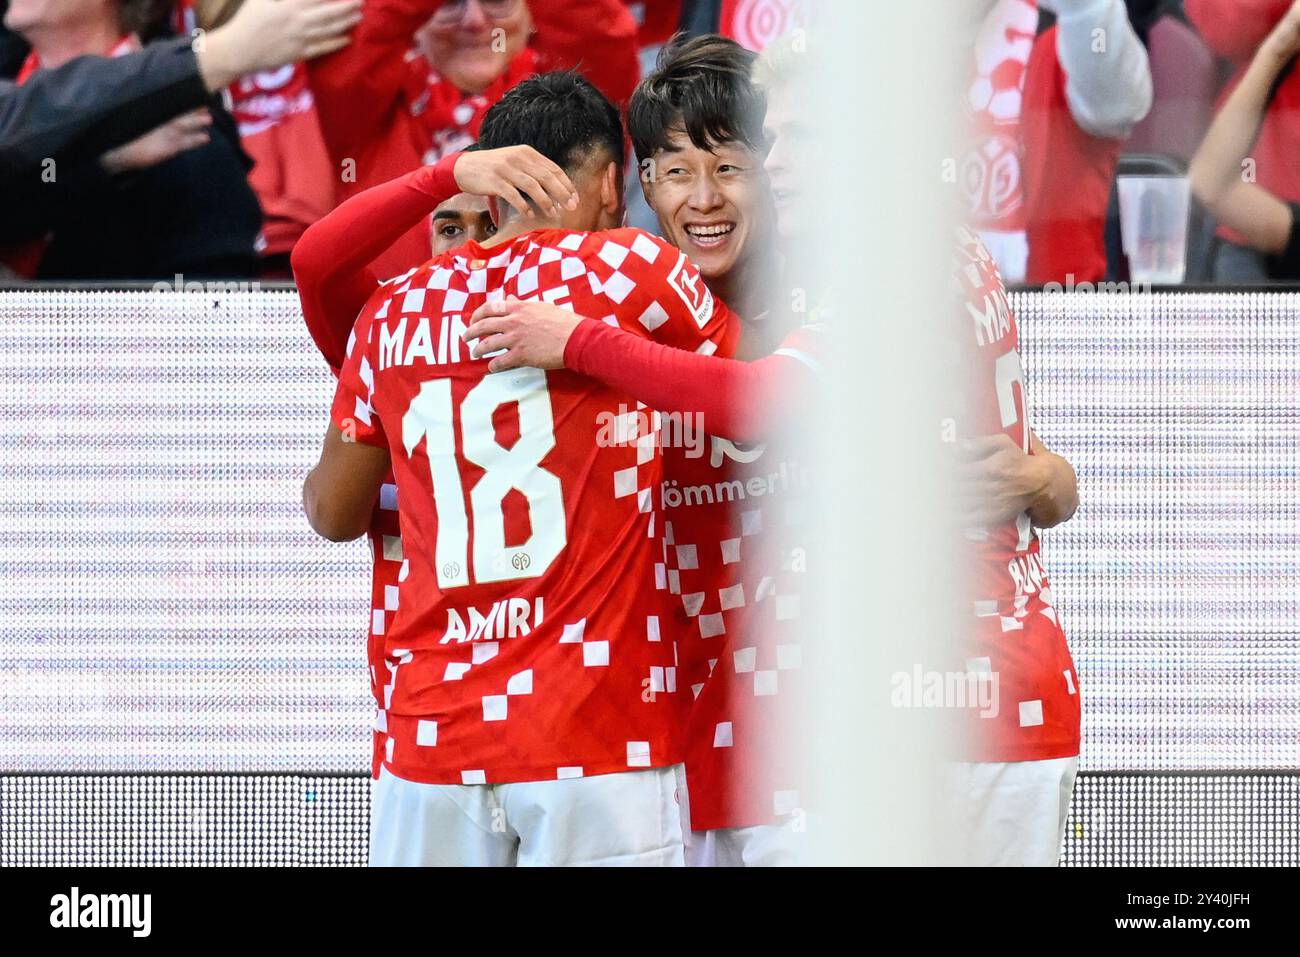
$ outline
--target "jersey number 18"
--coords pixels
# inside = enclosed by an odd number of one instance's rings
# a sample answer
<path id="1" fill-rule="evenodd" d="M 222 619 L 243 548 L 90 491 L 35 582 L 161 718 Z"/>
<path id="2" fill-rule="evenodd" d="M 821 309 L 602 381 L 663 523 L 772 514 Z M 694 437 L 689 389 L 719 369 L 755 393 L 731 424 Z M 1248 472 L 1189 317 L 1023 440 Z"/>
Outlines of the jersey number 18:
<path id="1" fill-rule="evenodd" d="M 436 568 L 440 588 L 541 576 L 566 545 L 567 536 L 562 487 L 558 476 L 540 466 L 542 458 L 555 447 L 553 413 L 544 370 L 529 369 L 487 376 L 470 389 L 459 406 L 463 459 L 483 470 L 482 478 L 469 490 L 468 507 L 456 453 L 456 436 L 451 379 L 424 381 L 402 420 L 403 441 L 408 457 L 425 440 L 437 515 Z M 519 492 L 528 504 L 531 535 L 520 545 L 506 545 L 503 500 L 512 489 Z M 508 449 L 496 439 L 493 416 L 501 406 L 517 403 L 520 438 Z M 472 579 L 467 559 L 471 519 L 474 532 Z"/>

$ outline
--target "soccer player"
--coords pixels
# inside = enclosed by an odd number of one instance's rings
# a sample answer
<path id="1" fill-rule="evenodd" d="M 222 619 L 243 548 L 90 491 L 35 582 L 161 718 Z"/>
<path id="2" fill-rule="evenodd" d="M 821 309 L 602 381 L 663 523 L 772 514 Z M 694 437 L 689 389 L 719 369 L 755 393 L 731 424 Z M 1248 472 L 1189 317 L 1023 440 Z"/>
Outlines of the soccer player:
<path id="1" fill-rule="evenodd" d="M 1055 863 L 1078 750 L 1078 700 L 1064 637 L 1051 612 L 1029 615 L 1029 609 L 1049 608 L 1035 537 L 1023 552 L 980 553 L 981 568 L 1003 562 L 997 587 L 1014 586 L 1004 597 L 1015 639 L 1021 638 L 1020 623 L 1037 642 L 1032 652 L 1001 660 L 1003 689 L 1023 694 L 1015 709 L 1003 711 L 998 728 L 978 727 L 962 752 L 971 780 L 959 793 L 960 810 L 972 830 L 971 863 L 1014 860 Z M 481 307 L 467 333 L 481 350 L 497 352 L 491 367 L 571 368 L 633 392 L 639 400 L 667 414 L 701 414 L 711 435 L 750 444 L 777 435 L 781 409 L 806 410 L 813 401 L 825 324 L 816 307 L 771 356 L 750 362 L 676 353 L 541 304 L 501 303 Z M 741 656 L 722 654 L 691 714 L 687 767 L 692 828 L 700 829 L 701 861 L 715 863 L 789 863 L 792 857 L 789 825 L 800 816 L 773 812 L 793 806 L 790 781 L 799 780 L 799 767 L 777 767 L 761 753 L 775 745 L 776 728 L 749 735 L 755 714 L 771 719 L 780 709 L 747 706 L 774 703 L 777 695 L 754 694 L 791 685 L 797 657 L 798 579 L 785 566 L 763 593 L 786 599 L 772 605 L 778 624 L 749 630 L 747 637 L 767 638 L 776 674 L 761 665 L 762 644 L 741 644 Z M 1034 438 L 1022 449 L 1020 432 L 999 437 L 997 427 L 973 431 L 964 480 L 978 495 L 981 522 L 1047 527 L 1069 518 L 1078 495 L 1073 469 Z M 800 104 L 808 95 L 806 56 L 787 43 L 774 46 L 758 60 L 755 72 L 768 96 L 764 125 L 771 145 L 764 163 L 776 201 L 781 246 L 789 255 L 817 247 L 816 220 L 801 197 L 800 175 L 814 166 Z M 999 827 L 1028 813 L 1031 802 L 1037 810 L 1018 834 Z M 1045 706 L 1046 728 L 1035 724 L 1039 701 Z M 729 443 L 721 446 L 726 457 L 747 454 Z M 768 448 L 756 472 L 768 475 Z M 724 612 L 727 639 L 734 638 L 731 618 Z M 983 395 L 976 395 L 973 407 L 986 412 Z M 1047 761 L 1011 766 L 1033 757 Z M 1000 618 L 979 619 L 981 629 Z M 742 548 L 756 541 L 741 535 Z"/>
<path id="2" fill-rule="evenodd" d="M 531 147 L 522 145 L 485 152 L 469 150 L 444 157 L 441 161 L 354 197 L 309 228 L 292 251 L 292 263 L 305 321 L 313 339 L 336 378 L 345 360 L 348 339 L 358 314 L 380 283 L 369 264 L 421 221 L 427 221 L 436 254 L 462 245 L 468 237 L 481 242 L 496 232 L 494 224 L 481 218 L 488 194 L 515 205 L 522 214 L 530 209 L 524 191 L 563 206 L 576 193 L 566 174 Z M 382 717 L 391 676 L 382 654 L 386 626 L 394 611 L 402 559 L 402 545 L 396 486 L 390 475 L 381 491 L 368 534 L 373 560 L 371 610 L 368 620 L 368 665 L 376 709 L 372 754 L 372 775 L 378 775 L 387 740 Z"/>
<path id="3" fill-rule="evenodd" d="M 341 541 L 364 533 L 390 465 L 402 492 L 402 573 L 384 643 L 384 664 L 393 675 L 381 719 L 388 738 L 372 805 L 371 861 L 378 864 L 681 864 L 683 851 L 677 798 L 681 758 L 675 645 L 659 628 L 668 608 L 653 585 L 654 490 L 662 474 L 653 417 L 622 392 L 570 373 L 526 369 L 495 375 L 460 342 L 468 313 L 487 300 L 523 295 L 600 316 L 632 333 L 683 349 L 731 352 L 736 318 L 711 295 L 684 253 L 638 230 L 620 229 L 623 135 L 617 112 L 589 83 L 572 74 L 546 74 L 518 85 L 488 112 L 479 138 L 482 148 L 527 144 L 562 168 L 578 192 L 565 207 L 552 205 L 539 183 L 528 214 L 501 209 L 498 234 L 484 244 L 471 242 L 383 285 L 366 304 L 356 324 L 321 456 L 303 488 L 310 523 L 323 536 Z"/>
<path id="4" fill-rule="evenodd" d="M 756 350 L 762 333 L 774 323 L 762 321 L 770 307 L 778 269 L 772 196 L 762 169 L 766 145 L 762 135 L 763 98 L 750 79 L 755 54 L 730 39 L 713 34 L 687 38 L 679 35 L 661 50 L 655 68 L 636 87 L 628 108 L 628 130 L 638 161 L 643 192 L 664 237 L 686 253 L 698 267 L 712 291 L 744 319 L 741 351 Z"/>
<path id="5" fill-rule="evenodd" d="M 1068 521 L 1078 505 L 1077 479 L 1068 461 L 1046 449 L 1032 432 L 1018 349 L 1018 331 L 994 257 L 974 232 L 959 227 L 952 269 L 959 299 L 954 330 L 968 374 L 968 393 L 957 421 L 968 461 L 963 476 L 973 618 L 961 645 L 966 671 L 996 676 L 997 714 L 986 716 L 970 708 L 961 746 L 962 761 L 951 764 L 949 784 L 957 821 L 953 831 L 964 839 L 964 864 L 1056 866 L 1078 763 L 1081 715 L 1078 679 L 1040 554 L 1037 530 Z"/>
<path id="6" fill-rule="evenodd" d="M 664 534 L 659 571 L 660 584 L 677 598 L 675 628 L 682 642 L 681 673 L 695 698 L 687 731 L 687 776 L 692 836 L 687 856 L 691 864 L 765 865 L 797 863 L 803 819 L 800 770 L 780 746 L 783 728 L 790 726 L 801 662 L 799 593 L 802 569 L 790 558 L 802 544 L 797 516 L 807 492 L 797 454 L 779 440 L 773 410 L 784 402 L 801 409 L 816 388 L 817 318 L 769 310 L 775 266 L 770 192 L 764 168 L 763 98 L 749 80 L 755 56 L 724 37 L 707 36 L 671 44 L 635 92 L 629 110 L 629 128 L 642 170 L 643 189 L 665 235 L 691 254 L 713 291 L 743 305 L 739 354 L 765 358 L 742 362 L 669 350 L 542 304 L 498 303 L 481 308 L 466 336 L 481 337 L 476 354 L 506 348 L 492 363 L 502 369 L 526 362 L 549 368 L 569 367 L 631 391 L 644 403 L 710 432 L 703 454 L 681 441 L 665 447 Z M 768 171 L 781 186 L 783 239 L 800 246 L 807 223 L 794 208 L 793 170 L 804 147 L 797 103 L 805 93 L 800 60 L 786 47 L 767 58 Z"/>
<path id="7" fill-rule="evenodd" d="M 456 248 L 468 241 L 484 242 L 496 233 L 496 226 L 492 219 L 487 198 L 467 193 L 460 193 L 438 205 L 431 216 L 431 246 L 435 256 Z"/>

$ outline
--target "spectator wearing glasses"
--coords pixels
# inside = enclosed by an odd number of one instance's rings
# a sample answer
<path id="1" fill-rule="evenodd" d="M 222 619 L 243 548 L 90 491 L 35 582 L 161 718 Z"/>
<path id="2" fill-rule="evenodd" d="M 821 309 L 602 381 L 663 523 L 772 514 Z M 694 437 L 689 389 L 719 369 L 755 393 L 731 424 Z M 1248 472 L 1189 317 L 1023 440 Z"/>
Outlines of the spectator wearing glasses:
<path id="1" fill-rule="evenodd" d="M 638 76 L 636 23 L 622 0 L 558 0 L 538 5 L 536 18 L 526 0 L 369 0 L 349 48 L 308 66 L 321 128 L 338 180 L 339 200 L 398 177 L 474 143 L 485 112 L 513 86 L 540 71 L 578 67 L 615 99 L 626 98 Z M 373 267 L 379 275 L 393 275 L 428 259 L 431 252 L 428 228 L 421 223 L 378 258 Z"/>

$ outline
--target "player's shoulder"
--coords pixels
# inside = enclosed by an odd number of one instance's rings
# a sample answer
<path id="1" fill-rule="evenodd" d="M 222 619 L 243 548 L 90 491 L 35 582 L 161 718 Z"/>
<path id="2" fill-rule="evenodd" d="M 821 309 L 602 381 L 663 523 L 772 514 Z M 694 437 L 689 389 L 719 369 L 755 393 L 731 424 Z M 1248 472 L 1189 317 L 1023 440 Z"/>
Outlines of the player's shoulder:
<path id="1" fill-rule="evenodd" d="M 954 229 L 954 256 L 953 267 L 955 272 L 965 272 L 972 276 L 979 276 L 982 282 L 991 279 L 1002 282 L 995 258 L 978 232 L 965 224 L 958 224 Z"/>
<path id="2" fill-rule="evenodd" d="M 663 240 L 639 228 L 631 227 L 621 227 L 578 235 L 582 237 L 577 253 L 578 257 L 599 269 L 628 271 L 624 268 L 650 270 L 657 267 L 665 273 L 671 271 L 683 255 L 680 251 Z"/>

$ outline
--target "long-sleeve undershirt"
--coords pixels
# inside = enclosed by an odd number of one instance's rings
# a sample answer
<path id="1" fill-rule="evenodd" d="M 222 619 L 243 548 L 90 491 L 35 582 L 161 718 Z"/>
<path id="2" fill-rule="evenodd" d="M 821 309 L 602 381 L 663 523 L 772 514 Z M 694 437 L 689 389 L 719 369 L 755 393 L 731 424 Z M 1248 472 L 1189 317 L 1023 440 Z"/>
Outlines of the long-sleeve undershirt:
<path id="1" fill-rule="evenodd" d="M 313 340 L 333 370 L 342 368 L 348 341 L 357 315 L 381 281 L 368 268 L 372 261 L 443 202 L 461 192 L 454 178 L 454 167 L 460 153 L 450 154 L 434 165 L 422 167 L 406 175 L 353 196 L 308 229 L 295 246 L 291 259 L 305 320 Z"/>

